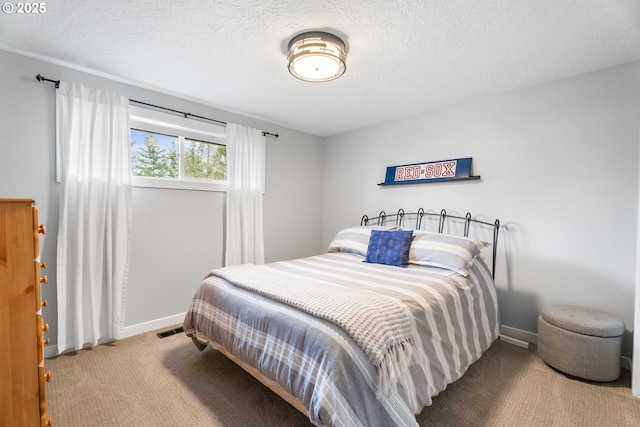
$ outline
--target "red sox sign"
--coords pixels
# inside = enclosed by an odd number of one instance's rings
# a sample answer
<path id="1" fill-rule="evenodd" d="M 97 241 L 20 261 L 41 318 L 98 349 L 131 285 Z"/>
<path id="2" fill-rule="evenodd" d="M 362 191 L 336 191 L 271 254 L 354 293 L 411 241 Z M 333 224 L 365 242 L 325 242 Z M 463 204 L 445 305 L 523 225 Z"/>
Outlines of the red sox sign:
<path id="1" fill-rule="evenodd" d="M 462 179 L 470 177 L 471 166 L 472 158 L 461 158 L 459 159 L 454 159 L 431 162 L 403 165 L 387 167 L 386 175 L 384 185 L 391 184 L 418 183 L 416 182 L 436 181 Z"/>

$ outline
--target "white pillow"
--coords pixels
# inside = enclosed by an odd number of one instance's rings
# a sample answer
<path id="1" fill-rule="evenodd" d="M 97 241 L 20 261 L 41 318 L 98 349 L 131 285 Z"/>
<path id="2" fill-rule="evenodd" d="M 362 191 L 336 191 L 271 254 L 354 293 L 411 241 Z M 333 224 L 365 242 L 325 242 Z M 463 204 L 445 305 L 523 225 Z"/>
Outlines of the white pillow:
<path id="1" fill-rule="evenodd" d="M 490 243 L 465 237 L 415 230 L 413 236 L 413 238 L 409 253 L 409 264 L 442 268 L 453 271 L 465 277 L 468 275 L 468 270 L 482 250 L 491 244 Z"/>
<path id="2" fill-rule="evenodd" d="M 378 226 L 359 226 L 346 228 L 338 232 L 330 244 L 328 248 L 329 253 L 341 252 L 357 254 L 362 256 L 366 256 L 370 238 L 371 231 L 375 229 L 380 230 L 386 230 L 390 227 Z"/>

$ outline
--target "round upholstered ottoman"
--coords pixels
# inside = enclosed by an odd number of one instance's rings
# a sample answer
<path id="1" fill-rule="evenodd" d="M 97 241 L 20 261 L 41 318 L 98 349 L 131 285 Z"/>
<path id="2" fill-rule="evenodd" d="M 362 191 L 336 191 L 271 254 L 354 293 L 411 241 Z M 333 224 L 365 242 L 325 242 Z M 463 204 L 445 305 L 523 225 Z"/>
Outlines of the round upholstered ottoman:
<path id="1" fill-rule="evenodd" d="M 568 375 L 590 380 L 603 382 L 616 380 L 620 374 L 620 360 L 622 337 L 625 327 L 624 322 L 620 319 L 604 312 L 582 307 L 566 305 L 554 305 L 544 309 L 538 320 L 538 339 L 537 346 L 540 357 L 550 366 Z"/>

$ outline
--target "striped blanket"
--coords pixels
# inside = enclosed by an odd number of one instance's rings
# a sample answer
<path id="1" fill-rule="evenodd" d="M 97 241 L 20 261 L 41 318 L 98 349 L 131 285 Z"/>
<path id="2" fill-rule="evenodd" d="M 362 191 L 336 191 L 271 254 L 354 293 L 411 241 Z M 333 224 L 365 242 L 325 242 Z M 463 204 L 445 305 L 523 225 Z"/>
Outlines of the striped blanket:
<path id="1" fill-rule="evenodd" d="M 215 348 L 221 347 L 247 365 L 258 370 L 262 376 L 276 383 L 288 394 L 301 402 L 313 424 L 334 427 L 361 427 L 418 426 L 415 416 L 440 392 L 463 375 L 471 364 L 478 359 L 497 337 L 498 330 L 496 294 L 490 271 L 481 258 L 471 266 L 468 278 L 439 268 L 410 266 L 406 268 L 364 263 L 362 256 L 345 253 L 331 253 L 312 257 L 266 264 L 266 269 L 288 277 L 289 285 L 303 287 L 306 280 L 323 282 L 359 291 L 378 293 L 403 303 L 409 309 L 418 334 L 417 346 L 427 359 L 421 363 L 411 363 L 408 369 L 402 371 L 396 387 L 383 396 L 378 396 L 379 372 L 361 346 L 341 327 L 332 322 L 232 283 L 214 274 L 209 274 L 198 287 L 184 321 L 185 332 L 201 350 L 209 344 Z"/>
<path id="2" fill-rule="evenodd" d="M 416 327 L 408 307 L 398 299 L 368 290 L 355 288 L 316 279 L 296 277 L 268 266 L 262 265 L 245 264 L 227 267 L 211 271 L 208 275 L 218 276 L 237 286 L 247 289 L 331 322 L 343 328 L 361 348 L 378 372 L 377 397 L 385 395 L 398 385 L 405 389 L 411 385 L 401 383 L 404 377 L 401 372 L 406 372 L 412 363 L 421 363 L 425 358 Z"/>

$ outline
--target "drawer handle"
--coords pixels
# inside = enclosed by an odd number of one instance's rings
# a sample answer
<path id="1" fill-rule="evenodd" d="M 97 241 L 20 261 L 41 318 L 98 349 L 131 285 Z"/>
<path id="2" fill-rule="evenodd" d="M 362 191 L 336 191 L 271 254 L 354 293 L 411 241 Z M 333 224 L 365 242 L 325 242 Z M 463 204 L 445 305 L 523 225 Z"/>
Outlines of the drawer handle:
<path id="1" fill-rule="evenodd" d="M 50 382 L 51 380 L 51 375 L 52 377 L 51 371 L 48 371 L 48 372 L 44 374 L 43 379 L 46 382 Z"/>
<path id="2" fill-rule="evenodd" d="M 41 305 L 44 307 L 47 307 L 48 306 L 48 302 L 47 300 L 43 300 Z"/>
<path id="3" fill-rule="evenodd" d="M 46 229 L 44 225 L 45 224 L 40 224 L 38 228 L 38 232 L 43 235 L 46 234 Z"/>
<path id="4" fill-rule="evenodd" d="M 41 277 L 40 278 L 40 283 L 45 284 L 47 283 L 47 277 L 46 275 Z"/>
<path id="5" fill-rule="evenodd" d="M 43 427 L 52 427 L 53 425 L 52 419 L 50 417 L 45 423 L 44 421 Z"/>
<path id="6" fill-rule="evenodd" d="M 43 345 L 49 345 L 50 341 L 50 340 L 51 339 L 47 338 L 43 341 Z"/>
<path id="7" fill-rule="evenodd" d="M 50 331 L 49 330 L 49 326 L 48 323 L 46 324 L 42 327 L 42 330 L 46 332 Z"/>
<path id="8" fill-rule="evenodd" d="M 46 262 L 42 262 L 40 265 L 42 269 L 45 269 L 47 266 Z"/>

